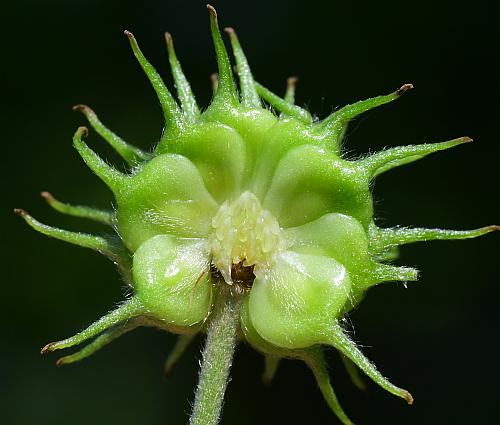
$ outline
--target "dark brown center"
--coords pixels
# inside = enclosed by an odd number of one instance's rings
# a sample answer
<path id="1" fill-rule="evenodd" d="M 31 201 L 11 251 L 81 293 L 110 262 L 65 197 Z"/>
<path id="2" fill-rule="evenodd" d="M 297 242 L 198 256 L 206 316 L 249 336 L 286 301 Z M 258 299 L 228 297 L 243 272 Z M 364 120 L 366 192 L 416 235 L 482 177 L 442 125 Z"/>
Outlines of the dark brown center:
<path id="1" fill-rule="evenodd" d="M 246 289 L 250 289 L 252 285 L 255 278 L 254 271 L 254 266 L 244 266 L 242 261 L 238 263 L 232 265 L 231 272 L 231 278 L 234 284 L 242 287 Z M 222 276 L 219 270 L 212 264 L 210 269 L 212 278 L 216 280 L 222 279 Z"/>

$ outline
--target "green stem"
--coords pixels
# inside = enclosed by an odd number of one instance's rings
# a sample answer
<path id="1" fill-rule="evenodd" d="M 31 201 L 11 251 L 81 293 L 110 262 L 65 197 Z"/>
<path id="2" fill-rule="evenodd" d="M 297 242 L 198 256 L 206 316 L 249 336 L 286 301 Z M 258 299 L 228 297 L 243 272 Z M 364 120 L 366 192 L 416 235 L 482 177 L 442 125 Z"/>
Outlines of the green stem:
<path id="1" fill-rule="evenodd" d="M 230 369 L 237 339 L 237 332 L 239 324 L 239 317 L 241 297 L 224 288 L 219 293 L 207 329 L 207 337 L 203 354 L 198 386 L 196 391 L 193 409 L 189 425 L 216 425 L 219 421 Z"/>

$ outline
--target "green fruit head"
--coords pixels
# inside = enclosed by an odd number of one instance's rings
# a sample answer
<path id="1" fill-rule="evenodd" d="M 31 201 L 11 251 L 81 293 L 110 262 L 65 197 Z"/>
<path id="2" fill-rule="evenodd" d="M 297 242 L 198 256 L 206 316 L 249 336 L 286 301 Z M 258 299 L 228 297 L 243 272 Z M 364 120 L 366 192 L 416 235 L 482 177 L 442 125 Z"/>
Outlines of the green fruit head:
<path id="1" fill-rule="evenodd" d="M 496 225 L 469 231 L 411 228 L 381 228 L 376 226 L 370 185 L 377 175 L 435 152 L 472 141 L 465 137 L 443 142 L 392 148 L 354 160 L 345 157 L 340 144 L 350 120 L 367 111 L 397 99 L 413 85 L 406 84 L 392 93 L 349 104 L 321 120 L 313 120 L 308 111 L 294 104 L 295 80 L 291 78 L 283 99 L 256 82 L 233 29 L 227 29 L 234 52 L 239 87 L 235 83 L 232 66 L 218 27 L 215 10 L 209 6 L 211 30 L 219 69 L 211 105 L 201 112 L 175 54 L 171 35 L 166 35 L 169 58 L 179 98 L 174 98 L 155 69 L 144 57 L 133 35 L 126 30 L 132 49 L 157 94 L 165 120 L 165 131 L 150 154 L 133 147 L 105 127 L 91 109 L 81 104 L 74 108 L 84 113 L 93 128 L 121 155 L 130 167 L 125 174 L 106 163 L 82 141 L 88 130 L 80 126 L 73 139 L 75 148 L 94 173 L 114 192 L 116 211 L 104 211 L 61 203 L 47 193 L 43 195 L 57 211 L 110 224 L 116 232 L 114 237 L 87 235 L 45 226 L 18 209 L 31 226 L 45 234 L 101 252 L 117 264 L 133 295 L 123 305 L 72 338 L 47 345 L 44 351 L 69 347 L 98 335 L 97 340 L 81 351 L 60 361 L 65 364 L 84 358 L 127 330 L 140 325 L 156 326 L 181 333 L 203 332 L 211 317 L 214 300 L 223 287 L 243 297 L 241 324 L 243 338 L 268 356 L 302 358 L 318 374 L 316 345 L 332 345 L 386 390 L 411 402 L 409 393 L 391 384 L 375 369 L 343 331 L 340 320 L 360 302 L 368 289 L 385 281 L 416 281 L 417 270 L 390 264 L 399 245 L 427 240 L 472 238 L 498 229 Z M 344 423 L 350 423 L 338 407 L 332 407 Z"/>

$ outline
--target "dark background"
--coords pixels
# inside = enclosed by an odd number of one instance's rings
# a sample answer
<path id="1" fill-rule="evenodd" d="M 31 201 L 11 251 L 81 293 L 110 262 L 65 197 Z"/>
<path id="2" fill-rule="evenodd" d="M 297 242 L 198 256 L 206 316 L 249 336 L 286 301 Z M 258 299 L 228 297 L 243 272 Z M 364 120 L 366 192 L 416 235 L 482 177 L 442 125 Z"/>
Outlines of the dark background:
<path id="1" fill-rule="evenodd" d="M 210 100 L 209 74 L 216 69 L 203 1 L 19 1 L 2 4 L 1 87 L 2 189 L 2 235 L 4 280 L 1 298 L 0 409 L 3 424 L 185 424 L 197 378 L 200 341 L 191 348 L 168 380 L 162 374 L 162 363 L 175 338 L 147 328 L 132 332 L 81 364 L 55 368 L 56 353 L 42 358 L 38 351 L 46 342 L 69 336 L 98 318 L 123 298 L 121 283 L 111 263 L 92 252 L 48 239 L 31 230 L 11 212 L 13 207 L 23 207 L 44 222 L 86 231 L 99 231 L 103 228 L 53 212 L 37 194 L 46 189 L 63 200 L 107 207 L 113 202 L 110 193 L 85 166 L 72 147 L 70 139 L 76 127 L 85 123 L 83 116 L 71 111 L 72 104 L 85 103 L 93 107 L 107 125 L 128 140 L 145 149 L 158 139 L 163 124 L 154 94 L 134 59 L 122 30 L 133 30 L 147 56 L 171 85 L 163 39 L 165 29 L 173 33 L 177 52 L 202 106 Z M 386 226 L 394 224 L 470 228 L 499 222 L 498 111 L 497 35 L 498 18 L 493 3 L 444 1 L 380 2 L 260 0 L 248 2 L 216 1 L 222 26 L 236 27 L 257 79 L 279 93 L 288 75 L 300 75 L 297 101 L 324 118 L 336 106 L 391 91 L 409 81 L 417 87 L 402 99 L 363 116 L 351 126 L 347 143 L 353 155 L 400 144 L 445 140 L 468 134 L 476 141 L 383 175 L 376 183 L 377 215 Z M 351 317 L 356 339 L 384 374 L 415 395 L 413 408 L 370 383 L 368 395 L 353 389 L 335 353 L 330 353 L 332 376 L 339 398 L 354 421 L 360 424 L 446 424 L 499 423 L 497 362 L 499 234 L 475 240 L 421 244 L 403 248 L 400 263 L 421 268 L 421 281 L 405 288 L 400 283 L 376 287 Z M 246 347 L 238 349 L 224 411 L 224 424 L 272 424 L 337 423 L 319 394 L 309 371 L 298 362 L 284 361 L 271 388 L 260 385 L 261 357 Z M 110 161 L 122 162 L 92 131 L 88 142 Z"/>

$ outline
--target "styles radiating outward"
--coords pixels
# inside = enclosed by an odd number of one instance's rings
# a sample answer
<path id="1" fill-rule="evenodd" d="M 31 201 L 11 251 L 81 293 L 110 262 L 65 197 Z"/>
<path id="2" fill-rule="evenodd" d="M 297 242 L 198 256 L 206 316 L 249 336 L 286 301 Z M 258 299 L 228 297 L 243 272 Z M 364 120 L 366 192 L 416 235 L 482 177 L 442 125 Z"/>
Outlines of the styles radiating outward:
<path id="1" fill-rule="evenodd" d="M 468 231 L 397 227 L 381 228 L 375 224 L 370 184 L 377 175 L 430 154 L 472 141 L 467 136 L 443 142 L 391 148 L 354 160 L 343 157 L 341 143 L 349 122 L 362 113 L 397 99 L 413 86 L 407 83 L 393 93 L 364 100 L 338 109 L 323 120 L 315 120 L 308 111 L 294 104 L 295 80 L 290 79 L 283 99 L 255 81 L 233 28 L 227 28 L 236 63 L 237 87 L 229 57 L 218 28 L 216 11 L 210 6 L 210 24 L 218 65 L 218 77 L 214 82 L 214 96 L 209 106 L 201 113 L 177 58 L 171 36 L 166 34 L 168 56 L 179 99 L 175 99 L 151 64 L 145 59 L 132 33 L 125 31 L 134 54 L 153 86 L 163 110 L 165 125 L 161 138 L 148 153 L 132 146 L 106 128 L 90 108 L 81 104 L 74 108 L 84 114 L 91 125 L 124 159 L 130 168 L 126 174 L 107 164 L 81 139 L 87 135 L 87 128 L 79 127 L 72 143 L 89 168 L 113 191 L 116 209 L 109 211 L 61 203 L 47 192 L 41 193 L 52 207 L 63 213 L 101 222 L 115 230 L 115 237 L 104 237 L 58 229 L 39 222 L 22 210 L 16 210 L 32 228 L 46 235 L 98 251 L 113 261 L 129 286 L 131 296 L 117 308 L 74 336 L 45 346 L 42 353 L 70 347 L 95 337 L 84 349 L 60 359 L 57 364 L 69 364 L 89 356 L 119 336 L 139 326 L 154 326 L 180 335 L 178 344 L 166 363 L 169 370 L 195 334 L 208 332 L 216 302 L 223 292 L 239 299 L 236 341 L 244 341 L 266 356 L 265 379 L 271 379 L 280 358 L 300 358 L 310 367 L 329 406 L 344 424 L 351 423 L 339 404 L 330 383 L 323 353 L 324 345 L 338 349 L 355 383 L 360 387 L 358 368 L 384 389 L 412 404 L 411 394 L 389 382 L 363 354 L 342 328 L 342 317 L 359 304 L 368 289 L 383 282 L 417 280 L 417 269 L 392 265 L 400 245 L 421 241 L 473 238 L 498 229 L 496 225 Z"/>

